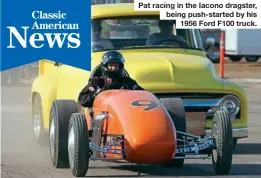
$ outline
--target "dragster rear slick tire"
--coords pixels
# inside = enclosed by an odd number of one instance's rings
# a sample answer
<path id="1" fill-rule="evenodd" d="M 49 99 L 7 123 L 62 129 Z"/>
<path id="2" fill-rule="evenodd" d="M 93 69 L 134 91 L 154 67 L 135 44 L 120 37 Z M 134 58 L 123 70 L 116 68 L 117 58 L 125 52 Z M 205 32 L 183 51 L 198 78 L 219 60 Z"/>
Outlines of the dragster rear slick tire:
<path id="1" fill-rule="evenodd" d="M 216 112 L 213 119 L 212 128 L 212 136 L 214 137 L 216 145 L 216 149 L 212 149 L 212 161 L 213 167 L 217 175 L 225 175 L 229 173 L 231 168 L 232 163 L 233 151 L 233 141 L 232 124 L 229 116 L 227 111 L 225 110 L 221 110 Z"/>
<path id="2" fill-rule="evenodd" d="M 69 158 L 70 166 L 73 176 L 77 177 L 81 177 L 85 176 L 88 170 L 89 164 L 89 141 L 88 128 L 86 120 L 85 115 L 80 113 L 76 113 L 72 115 L 70 120 L 68 134 L 69 132 L 68 142 Z M 71 138 L 71 134 L 75 135 Z"/>
<path id="3" fill-rule="evenodd" d="M 49 151 L 52 163 L 55 168 L 69 168 L 68 147 L 68 128 L 70 119 L 72 114 L 77 112 L 77 108 L 76 103 L 72 100 L 57 100 L 53 102 L 53 104 L 51 110 L 49 130 Z"/>
<path id="4" fill-rule="evenodd" d="M 186 124 L 185 109 L 182 100 L 179 98 L 161 98 L 161 100 L 164 106 L 167 110 L 169 114 L 171 117 L 176 129 L 176 131 L 185 132 L 185 134 L 187 130 L 186 128 Z M 165 167 L 183 167 L 184 163 L 184 159 L 174 159 L 169 162 L 162 165 Z M 176 156 L 182 157 L 186 157 L 185 156 L 184 154 L 176 154 Z M 179 137 L 177 133 L 177 138 L 181 139 L 182 140 L 184 138 Z M 178 145 L 183 144 L 178 141 L 177 144 Z"/>
<path id="5" fill-rule="evenodd" d="M 235 151 L 237 144 L 238 138 L 233 138 L 233 150 Z"/>

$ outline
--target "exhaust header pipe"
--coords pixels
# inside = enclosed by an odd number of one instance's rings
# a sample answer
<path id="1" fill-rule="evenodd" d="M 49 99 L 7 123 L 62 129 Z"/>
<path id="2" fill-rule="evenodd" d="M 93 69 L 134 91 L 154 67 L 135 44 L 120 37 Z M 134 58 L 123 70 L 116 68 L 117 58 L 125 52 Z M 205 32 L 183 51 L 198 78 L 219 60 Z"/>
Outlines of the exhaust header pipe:
<path id="1" fill-rule="evenodd" d="M 108 116 L 108 114 L 107 113 L 103 113 L 98 115 L 93 119 L 93 122 L 92 135 L 91 142 L 97 146 L 100 146 L 101 140 L 102 129 L 104 121 Z M 99 158 L 99 151 L 93 150 L 93 158 Z"/>

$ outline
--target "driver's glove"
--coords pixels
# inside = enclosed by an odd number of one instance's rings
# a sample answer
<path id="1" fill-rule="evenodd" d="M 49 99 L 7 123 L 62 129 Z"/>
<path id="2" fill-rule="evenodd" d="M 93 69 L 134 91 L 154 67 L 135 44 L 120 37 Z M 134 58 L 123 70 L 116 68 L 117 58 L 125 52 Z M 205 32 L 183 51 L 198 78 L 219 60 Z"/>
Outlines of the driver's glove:
<path id="1" fill-rule="evenodd" d="M 96 95 L 102 91 L 101 87 L 100 89 L 99 87 L 96 91 Z"/>

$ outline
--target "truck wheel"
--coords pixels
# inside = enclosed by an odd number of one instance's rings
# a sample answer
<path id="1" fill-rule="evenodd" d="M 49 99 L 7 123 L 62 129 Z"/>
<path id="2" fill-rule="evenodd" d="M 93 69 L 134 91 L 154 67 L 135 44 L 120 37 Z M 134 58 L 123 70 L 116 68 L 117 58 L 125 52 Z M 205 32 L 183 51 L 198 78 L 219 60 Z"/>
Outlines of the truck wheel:
<path id="1" fill-rule="evenodd" d="M 77 110 L 76 103 L 72 100 L 58 100 L 54 101 L 52 106 L 50 115 L 49 136 L 49 152 L 51 157 L 52 163 L 55 168 L 69 168 L 68 151 L 68 131 L 69 121 L 72 114 L 77 112 Z"/>
<path id="2" fill-rule="evenodd" d="M 185 111 L 183 103 L 181 99 L 177 98 L 161 98 L 161 100 L 163 104 L 167 110 L 172 119 L 173 122 L 177 131 L 184 132 L 186 133 L 186 122 Z M 169 162 L 163 165 L 163 166 L 170 167 L 168 166 L 177 167 L 183 167 L 184 163 L 184 159 L 174 159 Z M 183 154 L 176 154 L 176 156 L 181 157 L 185 157 L 185 155 Z M 177 141 L 177 144 L 178 146 L 183 144 L 183 142 Z M 185 139 L 178 135 L 177 134 L 177 139 Z"/>
<path id="3" fill-rule="evenodd" d="M 259 58 L 258 56 L 246 56 L 245 58 L 247 62 L 257 62 Z"/>
<path id="4" fill-rule="evenodd" d="M 229 56 L 230 60 L 234 62 L 239 62 L 242 58 L 242 56 Z"/>
<path id="5" fill-rule="evenodd" d="M 220 110 L 222 111 L 218 111 L 215 113 L 212 125 L 212 136 L 215 138 L 216 148 L 212 150 L 212 162 L 215 172 L 219 175 L 223 175 L 228 174 L 231 168 L 233 151 L 233 144 L 232 125 L 228 113 L 226 110 Z"/>
<path id="6" fill-rule="evenodd" d="M 89 141 L 88 128 L 86 120 L 85 115 L 80 113 L 76 113 L 71 116 L 71 117 L 69 125 L 68 144 L 69 160 L 70 166 L 73 176 L 78 177 L 84 177 L 86 174 L 88 170 L 89 164 Z"/>
<path id="7" fill-rule="evenodd" d="M 47 134 L 45 134 L 43 125 L 42 108 L 42 103 L 41 96 L 37 93 L 34 98 L 33 100 L 32 107 L 32 117 L 33 133 L 34 137 L 38 144 L 43 145 L 47 145 Z"/>

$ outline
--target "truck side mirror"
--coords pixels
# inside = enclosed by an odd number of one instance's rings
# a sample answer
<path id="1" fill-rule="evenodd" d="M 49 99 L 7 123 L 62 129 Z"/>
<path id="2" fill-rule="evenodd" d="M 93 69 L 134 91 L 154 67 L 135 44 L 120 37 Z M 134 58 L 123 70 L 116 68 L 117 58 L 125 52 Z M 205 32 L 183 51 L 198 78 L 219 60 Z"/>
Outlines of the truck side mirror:
<path id="1" fill-rule="evenodd" d="M 208 37 L 205 42 L 205 48 L 209 47 L 209 46 L 213 47 L 215 43 L 216 39 L 215 41 L 215 38 L 211 37 Z"/>
<path id="2" fill-rule="evenodd" d="M 206 52 L 206 56 L 214 63 L 219 63 L 220 56 L 219 51 L 219 45 L 213 37 L 208 37 L 205 43 L 205 44 L 204 48 Z"/>

